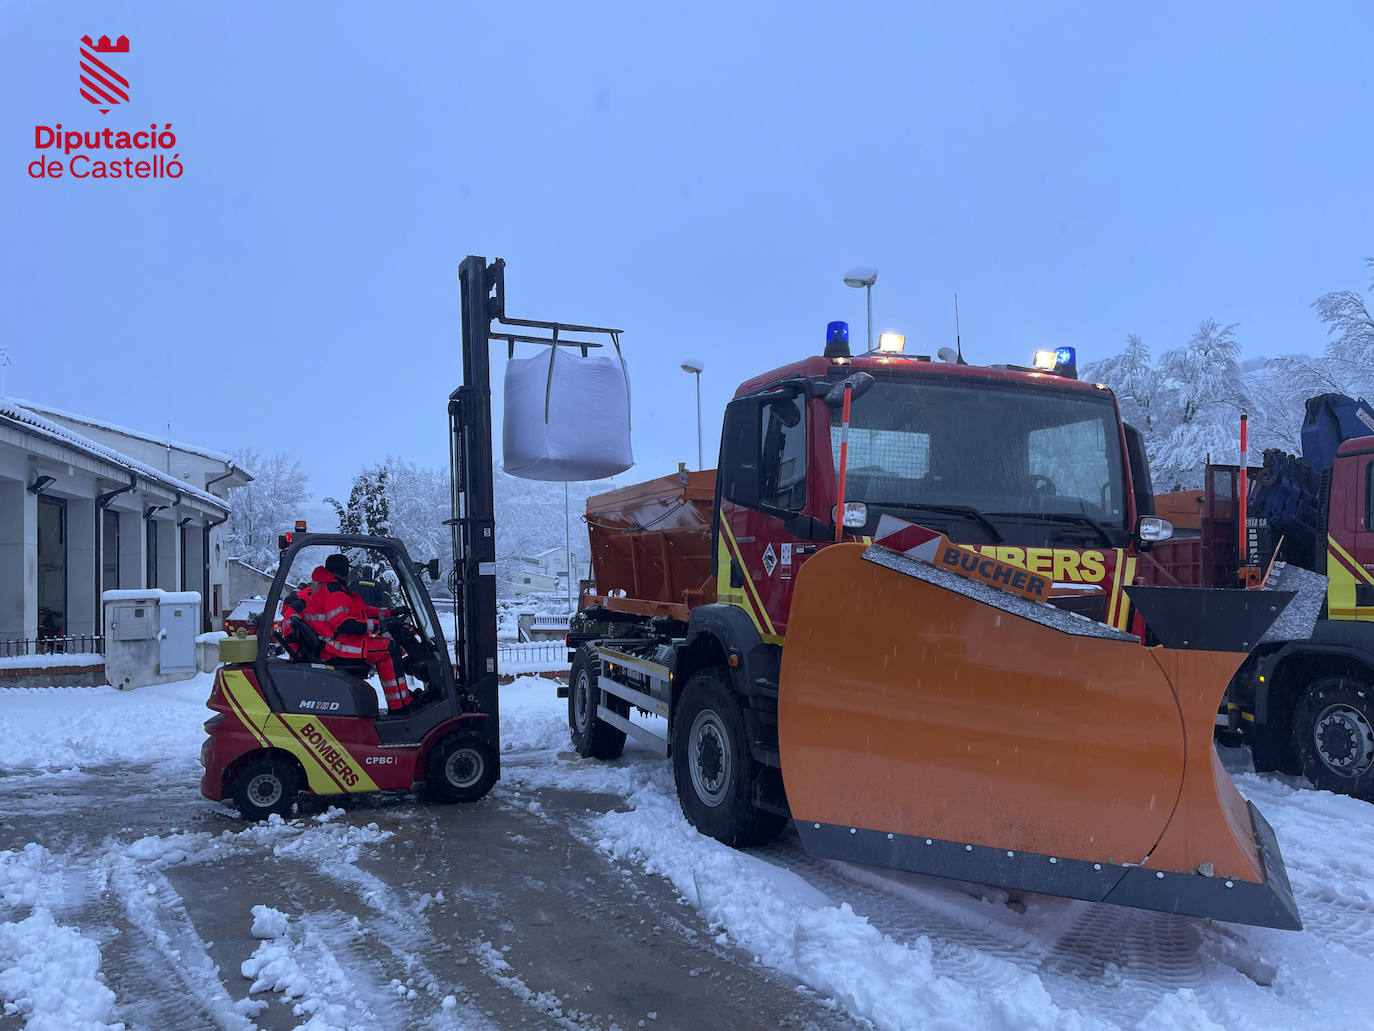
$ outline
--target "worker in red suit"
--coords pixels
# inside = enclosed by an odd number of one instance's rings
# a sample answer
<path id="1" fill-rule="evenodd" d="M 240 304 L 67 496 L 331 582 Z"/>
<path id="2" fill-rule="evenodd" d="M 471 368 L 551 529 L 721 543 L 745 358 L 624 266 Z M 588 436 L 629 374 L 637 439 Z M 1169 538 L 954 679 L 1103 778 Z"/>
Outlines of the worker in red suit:
<path id="1" fill-rule="evenodd" d="M 289 654 L 298 660 L 301 656 L 300 645 L 291 624 L 292 616 L 302 616 L 314 585 L 310 582 L 303 582 L 281 602 L 282 614 L 278 631 L 279 637 Z"/>
<path id="2" fill-rule="evenodd" d="M 361 597 L 348 588 L 349 561 L 344 554 L 333 554 L 311 575 L 314 582 L 302 615 L 322 639 L 321 658 L 327 662 L 331 659 L 360 660 L 376 666 L 390 714 L 402 715 L 410 711 L 413 699 L 401 672 L 403 654 L 397 642 L 376 633 L 382 618 L 407 615 L 404 609 L 383 609 L 366 605 Z"/>

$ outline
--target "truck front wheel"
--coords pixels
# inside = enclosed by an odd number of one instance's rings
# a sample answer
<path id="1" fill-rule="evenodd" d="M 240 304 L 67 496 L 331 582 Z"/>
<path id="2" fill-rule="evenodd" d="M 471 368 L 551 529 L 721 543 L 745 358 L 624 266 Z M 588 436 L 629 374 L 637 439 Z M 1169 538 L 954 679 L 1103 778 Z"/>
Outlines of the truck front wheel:
<path id="1" fill-rule="evenodd" d="M 1366 684 L 1350 677 L 1334 677 L 1315 681 L 1297 703 L 1293 719 L 1294 747 L 1301 761 L 1304 775 L 1319 788 L 1374 801 L 1374 695 Z"/>
<path id="2" fill-rule="evenodd" d="M 616 759 L 623 753 L 626 737 L 625 732 L 607 723 L 596 715 L 598 706 L 604 704 L 606 708 L 624 717 L 628 717 L 629 705 L 627 701 L 602 690 L 599 686 L 600 660 L 596 647 L 588 643 L 577 650 L 570 672 L 568 699 L 568 717 L 574 750 L 583 758 Z"/>
<path id="3" fill-rule="evenodd" d="M 742 708 L 723 668 L 711 667 L 698 672 L 687 681 L 674 715 L 672 731 L 672 753 L 676 791 L 685 816 L 696 829 L 730 846 L 747 846 L 765 843 L 775 837 L 787 823 L 785 817 L 752 806 L 752 789 L 761 769 L 749 750 Z"/>

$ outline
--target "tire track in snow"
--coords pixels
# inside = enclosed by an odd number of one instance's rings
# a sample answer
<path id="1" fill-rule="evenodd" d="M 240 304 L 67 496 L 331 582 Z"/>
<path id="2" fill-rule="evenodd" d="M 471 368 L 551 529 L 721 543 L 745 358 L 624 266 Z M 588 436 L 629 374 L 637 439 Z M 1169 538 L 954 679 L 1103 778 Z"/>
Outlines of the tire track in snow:
<path id="1" fill-rule="evenodd" d="M 1159 1002 L 1160 993 L 1190 989 L 1200 1007 L 1217 1018 L 1225 1012 L 1220 1000 L 1214 1000 L 1197 922 L 1189 918 L 1026 893 L 1022 896 L 976 885 L 952 886 L 949 881 L 810 857 L 792 834 L 754 854 L 801 876 L 838 903 L 845 902 L 885 934 L 906 945 L 926 936 L 931 942 L 937 971 L 957 981 L 996 989 L 1028 971 L 1037 974 L 1056 1005 L 1099 1019 L 1135 1023 Z"/>

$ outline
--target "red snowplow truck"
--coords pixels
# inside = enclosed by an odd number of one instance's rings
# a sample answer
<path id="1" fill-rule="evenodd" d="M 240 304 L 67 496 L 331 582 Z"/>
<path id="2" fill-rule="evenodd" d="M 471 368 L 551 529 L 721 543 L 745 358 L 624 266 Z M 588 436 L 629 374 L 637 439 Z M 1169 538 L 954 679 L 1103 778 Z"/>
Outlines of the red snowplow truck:
<path id="1" fill-rule="evenodd" d="M 1111 391 L 1076 379 L 1071 348 L 1037 355 L 1035 368 L 985 367 L 885 353 L 851 356 L 844 324 L 832 324 L 824 351 L 742 383 L 725 411 L 718 470 L 673 475 L 588 499 L 593 581 L 568 637 L 572 670 L 567 691 L 573 746 L 584 757 L 614 758 L 630 735 L 671 758 L 682 811 L 698 829 L 730 845 L 761 844 L 792 821 L 812 854 L 1070 897 L 1289 928 L 1301 926 L 1273 833 L 1219 765 L 1212 741 L 1214 715 L 1227 681 L 1289 597 L 1272 591 L 1184 590 L 1145 586 L 1140 555 L 1169 530 L 1156 516 L 1141 435 L 1121 421 Z"/>

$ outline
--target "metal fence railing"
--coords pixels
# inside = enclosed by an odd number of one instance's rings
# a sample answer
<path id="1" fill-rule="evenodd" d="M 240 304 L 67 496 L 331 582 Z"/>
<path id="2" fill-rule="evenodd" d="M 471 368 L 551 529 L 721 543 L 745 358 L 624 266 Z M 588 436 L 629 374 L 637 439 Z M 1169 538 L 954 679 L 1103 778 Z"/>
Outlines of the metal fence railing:
<path id="1" fill-rule="evenodd" d="M 104 654 L 104 635 L 77 635 L 73 636 L 29 638 L 23 639 L 0 639 L 0 657 L 21 657 L 34 655 L 95 654 Z"/>
<path id="2" fill-rule="evenodd" d="M 537 642 L 503 643 L 498 644 L 498 668 L 504 670 L 509 667 L 544 670 L 554 670 L 567 669 L 569 665 L 567 658 L 568 648 L 563 640 Z"/>

